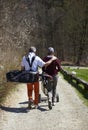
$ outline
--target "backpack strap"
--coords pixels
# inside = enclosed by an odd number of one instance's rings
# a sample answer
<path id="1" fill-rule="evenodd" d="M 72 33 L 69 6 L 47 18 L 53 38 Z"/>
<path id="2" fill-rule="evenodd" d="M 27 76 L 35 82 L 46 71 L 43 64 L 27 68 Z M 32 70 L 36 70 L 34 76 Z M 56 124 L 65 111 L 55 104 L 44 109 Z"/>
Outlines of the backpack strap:
<path id="1" fill-rule="evenodd" d="M 31 62 L 30 61 L 28 56 L 27 55 L 26 59 L 30 67 L 30 71 L 32 67 L 32 66 L 36 56 L 33 56 Z"/>

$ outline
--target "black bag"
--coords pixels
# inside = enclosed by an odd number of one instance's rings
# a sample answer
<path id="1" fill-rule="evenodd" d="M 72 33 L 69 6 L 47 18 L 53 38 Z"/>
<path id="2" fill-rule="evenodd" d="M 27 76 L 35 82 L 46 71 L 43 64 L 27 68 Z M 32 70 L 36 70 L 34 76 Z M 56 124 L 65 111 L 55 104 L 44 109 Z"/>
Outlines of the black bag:
<path id="1" fill-rule="evenodd" d="M 34 61 L 36 56 L 33 57 L 31 63 L 30 62 L 29 57 L 27 56 L 25 57 L 29 65 L 30 69 L 31 70 L 25 71 L 27 70 L 24 71 L 14 70 L 7 73 L 6 74 L 7 81 L 15 82 L 28 83 L 37 82 L 39 78 L 39 73 L 38 72 L 34 72 L 31 68 L 32 68 L 32 65 Z"/>
<path id="2" fill-rule="evenodd" d="M 24 83 L 28 83 L 37 82 L 39 78 L 39 73 L 38 72 L 24 71 L 16 70 L 12 70 L 14 71 L 9 71 L 11 72 L 6 73 L 6 77 L 7 81 L 16 82 Z"/>

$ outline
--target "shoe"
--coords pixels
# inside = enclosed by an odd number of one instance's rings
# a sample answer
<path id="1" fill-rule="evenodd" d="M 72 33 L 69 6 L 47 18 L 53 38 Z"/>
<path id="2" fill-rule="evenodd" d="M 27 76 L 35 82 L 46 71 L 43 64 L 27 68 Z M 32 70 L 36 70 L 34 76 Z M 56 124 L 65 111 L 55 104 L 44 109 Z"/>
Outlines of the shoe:
<path id="1" fill-rule="evenodd" d="M 28 107 L 28 109 L 32 109 L 33 101 L 31 100 L 29 100 Z"/>
<path id="2" fill-rule="evenodd" d="M 52 106 L 55 106 L 55 104 L 56 103 L 52 102 Z"/>
<path id="3" fill-rule="evenodd" d="M 37 105 L 35 105 L 35 109 L 38 109 L 40 107 Z"/>
<path id="4" fill-rule="evenodd" d="M 48 101 L 48 105 L 49 109 L 52 109 L 52 105 L 50 101 Z"/>

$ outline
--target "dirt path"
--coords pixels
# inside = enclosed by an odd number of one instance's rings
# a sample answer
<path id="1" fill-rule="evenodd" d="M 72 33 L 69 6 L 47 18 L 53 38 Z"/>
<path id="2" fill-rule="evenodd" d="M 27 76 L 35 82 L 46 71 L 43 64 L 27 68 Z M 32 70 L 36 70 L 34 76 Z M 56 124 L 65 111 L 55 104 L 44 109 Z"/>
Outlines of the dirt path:
<path id="1" fill-rule="evenodd" d="M 26 107 L 27 107 L 27 103 L 26 86 L 23 84 L 19 84 L 18 87 L 17 91 L 16 91 L 8 97 L 6 101 L 2 106 L 0 110 L 0 130 L 46 130 L 44 129 L 49 130 L 88 130 L 88 107 L 84 106 L 82 102 L 78 97 L 75 92 L 73 87 L 72 87 L 65 81 L 60 77 L 59 76 L 58 87 L 57 91 L 59 92 L 60 102 L 55 105 L 52 110 L 49 110 L 47 104 L 47 102 L 42 102 L 39 104 L 40 108 L 41 109 L 36 109 L 30 110 L 28 113 Z M 43 98 L 46 95 L 44 95 L 41 90 L 41 94 Z"/>

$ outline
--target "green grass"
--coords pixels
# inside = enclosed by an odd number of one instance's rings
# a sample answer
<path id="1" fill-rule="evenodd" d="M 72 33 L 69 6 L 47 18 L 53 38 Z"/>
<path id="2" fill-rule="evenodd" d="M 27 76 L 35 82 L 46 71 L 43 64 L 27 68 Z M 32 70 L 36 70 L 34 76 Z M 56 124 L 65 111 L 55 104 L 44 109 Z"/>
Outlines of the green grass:
<path id="1" fill-rule="evenodd" d="M 75 68 L 77 69 L 69 67 L 64 67 L 64 70 L 67 70 L 70 74 L 73 70 L 74 71 L 76 72 L 76 76 L 80 78 L 81 79 L 86 80 L 84 81 L 88 82 L 88 67 L 87 69 Z"/>

